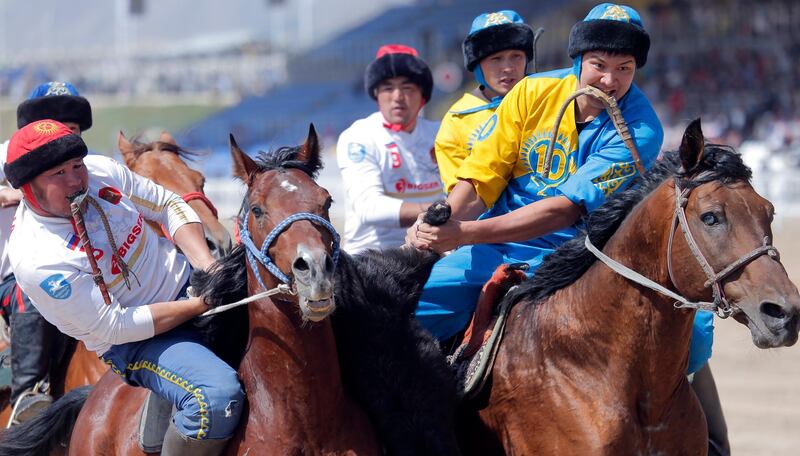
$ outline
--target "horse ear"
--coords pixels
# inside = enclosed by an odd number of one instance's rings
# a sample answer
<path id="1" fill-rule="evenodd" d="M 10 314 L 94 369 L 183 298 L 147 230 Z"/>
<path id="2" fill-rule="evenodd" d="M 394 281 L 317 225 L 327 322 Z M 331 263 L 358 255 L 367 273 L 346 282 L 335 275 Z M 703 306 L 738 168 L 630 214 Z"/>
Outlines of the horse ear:
<path id="1" fill-rule="evenodd" d="M 683 172 L 688 172 L 695 168 L 702 160 L 704 151 L 704 141 L 700 118 L 697 118 L 690 123 L 683 136 L 679 151 L 680 158 Z"/>
<path id="2" fill-rule="evenodd" d="M 172 135 L 165 130 L 162 130 L 161 134 L 159 138 L 159 141 L 177 146 L 177 144 L 175 140 Z"/>
<path id="3" fill-rule="evenodd" d="M 309 126 L 309 130 L 307 138 L 305 142 L 301 147 L 297 157 L 298 160 L 308 165 L 311 169 L 315 170 L 319 169 L 321 165 L 320 158 L 320 146 L 318 136 L 312 122 Z"/>
<path id="4" fill-rule="evenodd" d="M 126 165 L 130 168 L 135 161 L 135 156 L 134 147 L 132 143 L 125 137 L 123 132 L 121 130 L 118 135 L 118 148 L 122 155 L 124 161 Z"/>
<path id="5" fill-rule="evenodd" d="M 249 157 L 238 145 L 235 140 L 234 136 L 231 133 L 229 137 L 230 143 L 230 148 L 233 161 L 233 175 L 246 183 L 249 181 L 251 175 L 257 170 L 257 166 L 254 160 Z"/>

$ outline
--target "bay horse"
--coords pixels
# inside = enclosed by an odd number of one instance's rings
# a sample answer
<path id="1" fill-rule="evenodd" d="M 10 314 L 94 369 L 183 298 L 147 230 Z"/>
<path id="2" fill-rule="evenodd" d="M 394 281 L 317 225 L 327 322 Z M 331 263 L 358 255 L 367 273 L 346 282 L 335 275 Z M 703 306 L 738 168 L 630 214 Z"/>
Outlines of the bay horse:
<path id="1" fill-rule="evenodd" d="M 459 421 L 463 447 L 475 454 L 650 454 L 683 455 L 706 454 L 708 446 L 705 417 L 685 375 L 696 301 L 714 301 L 700 305 L 749 326 L 754 344 L 761 348 L 791 346 L 797 341 L 800 298 L 770 242 L 773 206 L 754 191 L 749 182 L 751 173 L 731 147 L 705 144 L 698 119 L 688 126 L 677 154 L 668 154 L 630 188 L 613 196 L 587 219 L 588 235 L 569 241 L 547 258 L 533 276 L 506 297 L 513 305 L 488 385 L 477 398 L 461 406 Z M 587 250 L 592 244 L 613 260 L 661 285 L 676 296 L 666 296 L 644 280 L 630 281 Z"/>
<path id="2" fill-rule="evenodd" d="M 178 146 L 175 140 L 168 132 L 163 131 L 157 141 L 146 143 L 135 140 L 131 143 L 121 131 L 118 136 L 118 148 L 127 167 L 132 171 L 147 178 L 180 196 L 191 206 L 201 220 L 208 245 L 215 258 L 220 258 L 229 253 L 232 247 L 232 241 L 227 229 L 219 222 L 217 209 L 205 195 L 203 188 L 206 179 L 201 173 L 189 167 L 185 160 L 193 158 L 193 153 Z M 149 221 L 147 223 L 161 236 L 165 235 L 162 228 Z"/>
<path id="3" fill-rule="evenodd" d="M 238 333 L 247 336 L 240 361 L 234 356 L 222 357 L 236 368 L 248 395 L 248 404 L 226 454 L 242 454 L 455 455 L 459 453 L 454 431 L 455 383 L 435 340 L 412 319 L 416 303 L 437 255 L 412 250 L 372 251 L 353 257 L 339 251 L 335 233 L 327 220 L 331 196 L 313 181 L 321 165 L 318 142 L 313 126 L 303 147 L 280 149 L 254 162 L 230 138 L 235 173 L 248 187 L 241 214 L 243 243 L 208 272 L 194 272 L 191 285 L 214 307 L 236 301 L 291 279 L 297 295 L 280 295 L 220 314 L 216 318 L 244 311 L 245 330 L 224 325 L 217 339 L 227 343 Z M 73 416 L 82 407 L 69 448 L 70 454 L 102 454 L 141 455 L 136 442 L 136 425 L 145 390 L 126 386 L 117 375 L 109 374 L 102 378 L 88 399 L 75 395 L 55 403 L 37 418 L 15 430 L 18 451 L 0 443 L 0 454 L 20 454 L 52 448 L 53 436 L 73 424 L 68 418 L 52 424 L 59 415 Z"/>

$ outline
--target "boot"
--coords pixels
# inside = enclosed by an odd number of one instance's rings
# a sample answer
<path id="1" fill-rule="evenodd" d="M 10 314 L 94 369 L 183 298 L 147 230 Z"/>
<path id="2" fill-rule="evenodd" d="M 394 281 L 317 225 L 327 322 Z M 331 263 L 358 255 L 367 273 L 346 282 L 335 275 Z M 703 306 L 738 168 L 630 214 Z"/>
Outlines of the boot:
<path id="1" fill-rule="evenodd" d="M 166 432 L 162 446 L 161 456 L 216 456 L 222 454 L 225 449 L 229 439 L 216 439 L 198 440 L 190 438 L 184 435 L 176 428 L 175 424 L 171 421 Z"/>
<path id="2" fill-rule="evenodd" d="M 11 318 L 11 360 L 12 382 L 11 403 L 15 405 L 15 416 L 11 419 L 22 423 L 32 417 L 40 410 L 51 403 L 52 399 L 47 393 L 49 389 L 46 385 L 50 360 L 49 355 L 56 329 L 45 320 L 39 313 L 35 312 L 15 313 Z"/>
<path id="3" fill-rule="evenodd" d="M 726 456 L 730 455 L 730 446 L 727 433 L 727 427 L 713 376 L 711 372 L 709 364 L 707 364 L 695 373 L 691 383 L 692 387 L 700 402 L 706 417 L 709 436 L 709 445 L 708 452 L 709 456 Z"/>

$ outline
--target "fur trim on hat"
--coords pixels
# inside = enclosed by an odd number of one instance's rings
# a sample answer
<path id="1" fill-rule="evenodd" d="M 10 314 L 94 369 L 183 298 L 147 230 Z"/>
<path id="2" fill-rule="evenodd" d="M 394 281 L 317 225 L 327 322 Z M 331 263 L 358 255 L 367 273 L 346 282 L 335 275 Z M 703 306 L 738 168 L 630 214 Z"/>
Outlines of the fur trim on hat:
<path id="1" fill-rule="evenodd" d="M 78 124 L 81 131 L 87 131 L 92 125 L 92 116 L 91 107 L 87 99 L 81 96 L 65 95 L 50 95 L 26 100 L 19 105 L 17 111 L 17 127 L 21 128 L 37 120 L 52 119 L 61 122 L 73 122 Z"/>
<path id="2" fill-rule="evenodd" d="M 533 59 L 533 47 L 534 33 L 529 25 L 517 23 L 506 23 L 485 28 L 467 36 L 463 43 L 464 64 L 468 71 L 473 71 L 481 60 L 497 52 L 510 49 L 517 49 L 525 52 L 528 63 Z"/>
<path id="3" fill-rule="evenodd" d="M 14 188 L 19 188 L 32 180 L 41 173 L 72 159 L 85 157 L 88 153 L 87 147 L 79 135 L 69 134 L 50 141 L 18 157 L 13 161 L 5 164 L 4 171 L 9 182 Z"/>
<path id="4" fill-rule="evenodd" d="M 586 52 L 594 50 L 601 50 L 616 54 L 627 54 L 634 56 L 638 69 L 646 64 L 650 43 L 649 34 L 642 28 L 630 23 L 615 20 L 599 19 L 577 22 L 573 27 L 570 34 L 568 52 L 570 57 L 574 58 Z"/>
<path id="5" fill-rule="evenodd" d="M 431 72 L 426 63 L 417 57 L 406 53 L 392 53 L 385 54 L 368 65 L 365 74 L 365 88 L 370 97 L 377 99 L 375 92 L 376 88 L 380 82 L 396 77 L 403 76 L 407 77 L 410 81 L 420 87 L 422 96 L 426 103 L 430 100 L 433 87 L 433 80 Z"/>

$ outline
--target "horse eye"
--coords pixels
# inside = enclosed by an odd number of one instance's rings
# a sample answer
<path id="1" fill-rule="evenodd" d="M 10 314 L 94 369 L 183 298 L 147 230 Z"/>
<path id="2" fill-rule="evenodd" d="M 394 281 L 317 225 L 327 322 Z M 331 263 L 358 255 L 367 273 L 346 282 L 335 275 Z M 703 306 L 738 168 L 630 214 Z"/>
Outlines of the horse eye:
<path id="1" fill-rule="evenodd" d="M 263 214 L 263 210 L 259 207 L 257 206 L 253 206 L 251 209 L 251 211 L 256 218 L 260 218 Z"/>
<path id="2" fill-rule="evenodd" d="M 706 226 L 711 226 L 715 225 L 719 223 L 719 221 L 717 217 L 714 213 L 710 212 L 705 212 L 707 213 L 702 214 L 701 219 Z"/>

